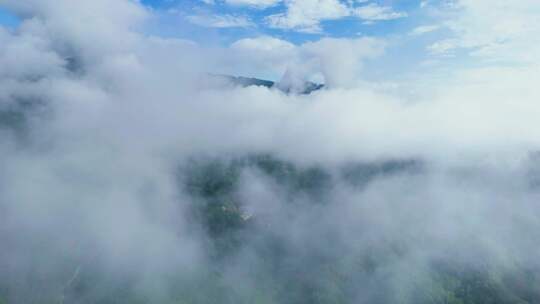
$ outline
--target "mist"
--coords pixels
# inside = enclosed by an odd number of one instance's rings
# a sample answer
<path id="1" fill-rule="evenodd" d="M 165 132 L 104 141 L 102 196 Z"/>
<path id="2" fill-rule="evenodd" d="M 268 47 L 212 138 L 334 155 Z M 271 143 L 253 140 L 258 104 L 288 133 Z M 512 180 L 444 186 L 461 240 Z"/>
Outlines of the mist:
<path id="1" fill-rule="evenodd" d="M 539 73 L 537 56 L 527 56 L 527 64 L 452 70 L 442 81 L 439 70 L 405 79 L 401 84 L 370 81 L 368 65 L 386 52 L 387 43 L 376 38 L 326 38 L 296 45 L 265 36 L 237 41 L 229 46 L 208 47 L 184 39 L 157 37 L 144 29 L 157 13 L 137 1 L 0 0 L 0 6 L 22 19 L 16 28 L 0 27 L 0 303 L 492 303 L 537 303 L 540 299 L 540 134 Z M 207 85 L 211 73 L 228 73 L 234 67 L 249 74 L 258 71 L 289 87 L 313 79 L 324 82 L 325 88 L 306 95 L 285 93 L 277 88 Z M 525 47 L 538 47 L 534 39 Z M 519 39 L 510 50 L 525 43 Z M 486 30 L 490 23 L 475 25 Z"/>

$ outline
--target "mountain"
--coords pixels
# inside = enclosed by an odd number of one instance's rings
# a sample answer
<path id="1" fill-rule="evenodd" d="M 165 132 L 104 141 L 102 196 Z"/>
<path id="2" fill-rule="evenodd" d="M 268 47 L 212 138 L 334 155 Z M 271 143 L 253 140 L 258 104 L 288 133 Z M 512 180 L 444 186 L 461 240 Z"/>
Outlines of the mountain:
<path id="1" fill-rule="evenodd" d="M 303 95 L 307 95 L 324 88 L 324 85 L 308 81 L 302 84 L 301 88 L 292 88 L 289 86 L 285 86 L 277 82 L 255 78 L 238 76 L 224 75 L 210 75 L 212 79 L 219 81 L 221 80 L 234 85 L 235 86 L 247 87 L 252 86 L 261 86 L 269 88 L 276 88 L 281 91 L 288 94 L 292 94 L 294 93 Z"/>

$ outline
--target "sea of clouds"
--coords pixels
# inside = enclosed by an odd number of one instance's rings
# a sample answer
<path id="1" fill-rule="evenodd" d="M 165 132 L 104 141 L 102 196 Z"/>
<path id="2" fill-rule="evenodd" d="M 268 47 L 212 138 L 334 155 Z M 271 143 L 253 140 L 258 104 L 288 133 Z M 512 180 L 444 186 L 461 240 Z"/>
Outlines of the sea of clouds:
<path id="1" fill-rule="evenodd" d="M 0 5 L 22 18 L 21 24 L 14 29 L 0 28 L 0 112 L 18 116 L 0 127 L 0 281 L 9 303 L 38 303 L 44 296 L 59 297 L 85 269 L 99 269 L 117 280 L 131 280 L 149 299 L 167 299 L 170 290 L 169 277 L 178 276 L 187 282 L 209 267 L 206 245 L 209 239 L 204 230 L 192 228 L 189 207 L 194 199 L 179 186 L 177 169 L 195 157 L 228 160 L 256 154 L 268 154 L 301 167 L 321 167 L 335 177 L 324 195 L 325 204 L 312 204 L 310 196 L 294 198 L 294 205 L 280 186 L 256 169 L 242 170 L 238 192 L 245 213 L 262 220 L 263 230 L 284 240 L 296 271 L 307 271 L 321 260 L 345 260 L 367 252 L 382 253 L 388 244 L 403 244 L 399 258 L 393 257 L 371 277 L 352 276 L 351 303 L 369 302 L 380 281 L 400 290 L 408 290 L 411 277 L 420 277 L 433 260 L 458 261 L 467 265 L 495 265 L 501 269 L 516 267 L 539 270 L 540 230 L 540 157 L 540 105 L 538 58 L 531 56 L 526 65 L 456 70 L 446 79 L 431 86 L 419 86 L 417 82 L 431 82 L 431 75 L 423 75 L 396 88 L 359 79 L 365 61 L 384 53 L 385 42 L 374 38 L 342 39 L 327 38 L 297 46 L 267 37 L 241 40 L 228 47 L 208 48 L 184 40 L 144 35 L 145 22 L 154 17 L 152 11 L 135 1 L 0 0 Z M 308 95 L 296 95 L 262 87 L 209 88 L 203 84 L 209 72 L 237 65 L 265 69 L 270 65 L 287 71 L 291 82 L 316 74 L 325 80 L 326 88 Z M 267 268 L 254 241 L 234 255 L 223 272 L 228 286 L 245 296 L 262 284 L 252 275 Z M 422 169 L 374 177 L 363 187 L 353 187 L 338 176 L 339 169 L 355 164 L 376 164 L 396 160 L 415 160 Z M 409 95 L 404 87 L 418 87 L 422 91 Z M 272 48 L 261 50 L 261 41 Z"/>

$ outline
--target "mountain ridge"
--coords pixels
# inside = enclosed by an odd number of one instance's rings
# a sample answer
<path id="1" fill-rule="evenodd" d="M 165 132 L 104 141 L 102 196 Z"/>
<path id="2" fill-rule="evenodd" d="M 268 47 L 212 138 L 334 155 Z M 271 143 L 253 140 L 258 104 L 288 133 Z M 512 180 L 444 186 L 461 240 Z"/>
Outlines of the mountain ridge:
<path id="1" fill-rule="evenodd" d="M 293 94 L 308 95 L 316 91 L 323 89 L 326 85 L 308 81 L 304 82 L 301 88 L 293 88 L 290 86 L 284 86 L 278 82 L 267 80 L 251 77 L 237 76 L 222 74 L 210 74 L 211 77 L 218 79 L 222 79 L 236 86 L 244 87 L 255 86 L 261 86 L 269 88 L 276 88 L 281 91 L 287 94 Z"/>

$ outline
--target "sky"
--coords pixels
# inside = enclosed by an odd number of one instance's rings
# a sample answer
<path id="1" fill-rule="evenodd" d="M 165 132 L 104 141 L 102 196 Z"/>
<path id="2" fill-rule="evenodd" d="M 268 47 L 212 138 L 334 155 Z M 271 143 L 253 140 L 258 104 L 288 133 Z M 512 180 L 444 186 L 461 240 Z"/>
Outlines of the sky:
<path id="1" fill-rule="evenodd" d="M 142 2 L 155 9 L 160 16 L 151 29 L 152 34 L 189 39 L 205 45 L 227 45 L 244 38 L 271 37 L 292 43 L 296 45 L 325 38 L 341 38 L 352 39 L 362 37 L 373 37 L 391 40 L 395 46 L 389 50 L 400 53 L 400 69 L 390 68 L 395 65 L 395 56 L 389 56 L 380 62 L 377 69 L 379 74 L 384 72 L 385 76 L 395 75 L 396 71 L 407 72 L 407 66 L 416 66 L 429 57 L 422 50 L 442 36 L 432 34 L 438 30 L 442 33 L 432 15 L 441 7 L 442 3 L 434 4 L 424 1 L 413 0 L 399 1 L 357 1 L 325 0 L 321 1 L 223 0 L 210 1 L 196 0 L 178 1 L 146 0 Z M 269 75 L 274 78 L 279 75 Z"/>
<path id="2" fill-rule="evenodd" d="M 0 23 L 1 25 L 9 27 L 13 27 L 17 25 L 18 23 L 18 18 L 8 12 L 7 10 L 0 8 Z"/>
<path id="3" fill-rule="evenodd" d="M 263 37 L 270 37 L 296 45 L 317 41 L 325 38 L 352 39 L 367 37 L 378 39 L 386 43 L 385 50 L 377 59 L 366 63 L 370 70 L 365 77 L 376 81 L 409 79 L 427 71 L 435 75 L 451 74 L 456 68 L 501 65 L 520 65 L 526 58 L 521 54 L 516 54 L 517 44 L 529 43 L 538 29 L 538 22 L 534 19 L 539 4 L 534 1 L 521 1 L 513 7 L 507 7 L 506 1 L 464 0 L 182 0 L 143 0 L 144 4 L 154 9 L 158 16 L 148 28 L 149 33 L 161 36 L 188 39 L 205 46 L 228 46 L 239 40 Z M 250 74 L 278 78 L 280 73 L 254 73 Z"/>
<path id="4" fill-rule="evenodd" d="M 230 0 L 205 1 L 201 0 L 173 1 L 153 0 L 147 0 L 143 2 L 157 9 L 163 10 L 200 27 L 212 28 L 231 39 L 236 39 L 251 35 L 255 33 L 279 36 L 284 39 L 295 42 L 314 40 L 321 36 L 342 37 L 352 37 L 362 35 L 386 35 L 406 30 L 415 24 L 411 22 L 410 14 L 414 19 L 418 19 L 420 2 L 416 0 L 402 1 L 382 1 L 378 2 L 360 1 L 341 2 L 337 0 L 314 1 Z"/>
<path id="5" fill-rule="evenodd" d="M 461 67 L 503 66 L 525 64 L 531 60 L 531 51 L 525 56 L 517 51 L 535 45 L 535 33 L 538 29 L 538 21 L 534 18 L 539 6 L 534 0 L 525 0 L 507 9 L 505 1 L 465 0 L 142 0 L 142 4 L 150 11 L 152 16 L 146 20 L 143 31 L 149 35 L 166 38 L 176 38 L 190 41 L 207 48 L 227 48 L 242 40 L 251 39 L 250 47 L 265 48 L 267 53 L 280 51 L 269 48 L 291 44 L 297 46 L 327 38 L 336 39 L 356 39 L 368 37 L 385 42 L 384 51 L 377 58 L 364 62 L 369 72 L 362 76 L 366 79 L 378 81 L 384 80 L 401 81 L 428 71 L 437 77 L 442 77 Z M 286 71 L 282 68 L 250 71 L 240 69 L 223 71 L 228 73 L 270 78 L 277 81 Z M 0 7 L 0 24 L 14 28 L 20 20 Z M 268 38 L 274 39 L 272 45 L 268 44 Z M 256 47 L 257 38 L 261 45 Z M 321 77 L 312 76 L 315 80 Z"/>

